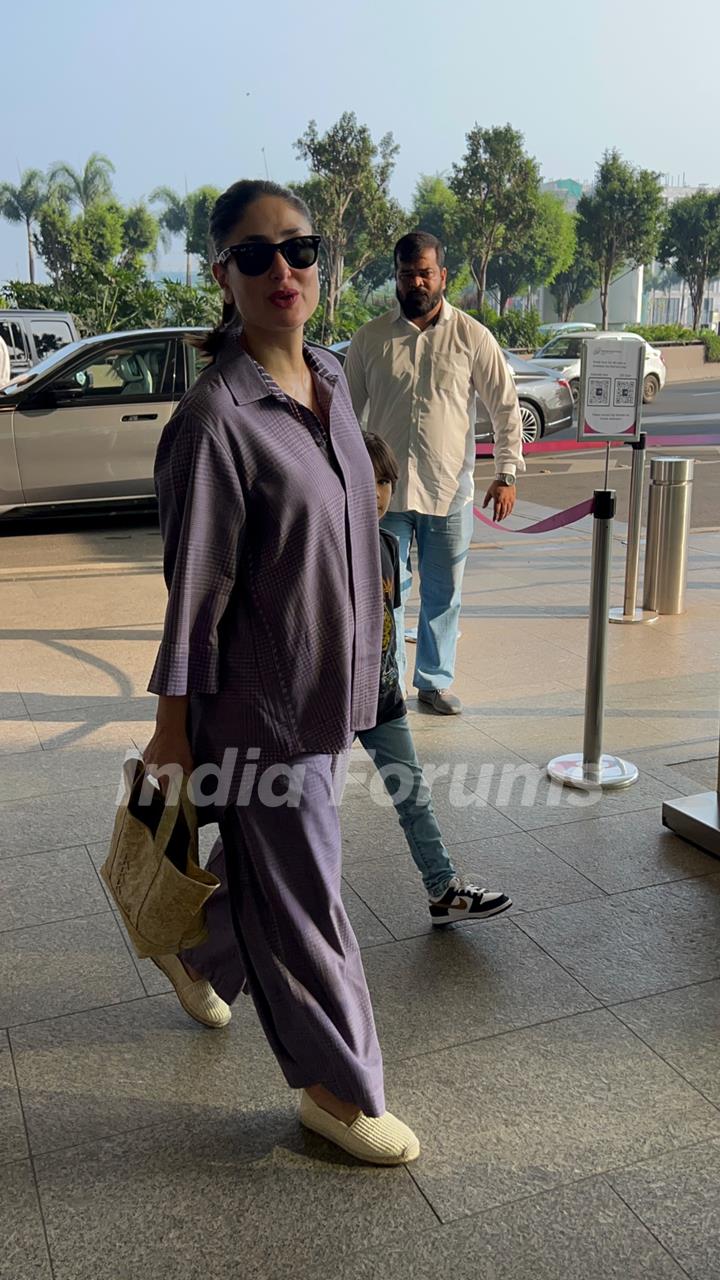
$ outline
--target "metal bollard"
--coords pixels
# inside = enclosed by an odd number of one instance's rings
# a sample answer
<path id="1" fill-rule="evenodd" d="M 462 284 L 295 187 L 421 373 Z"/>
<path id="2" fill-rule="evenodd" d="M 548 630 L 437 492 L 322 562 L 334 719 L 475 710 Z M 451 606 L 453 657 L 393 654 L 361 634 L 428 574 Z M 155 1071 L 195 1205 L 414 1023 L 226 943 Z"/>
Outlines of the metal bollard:
<path id="1" fill-rule="evenodd" d="M 594 496 L 591 592 L 590 596 L 583 754 L 584 770 L 592 782 L 600 782 L 602 778 L 602 752 L 608 640 L 607 625 L 615 499 L 615 491 L 596 490 Z"/>
<path id="2" fill-rule="evenodd" d="M 635 623 L 651 624 L 657 621 L 659 615 L 655 612 L 636 608 L 637 591 L 645 465 L 646 433 L 641 433 L 638 440 L 631 443 L 632 455 L 632 464 L 629 500 L 626 566 L 623 607 L 613 608 L 609 612 L 610 622 L 626 624 Z"/>
<path id="3" fill-rule="evenodd" d="M 638 779 L 639 773 L 635 765 L 620 758 L 603 753 L 602 747 L 608 636 L 608 611 L 613 529 L 616 495 L 614 490 L 594 490 L 590 611 L 587 660 L 583 752 L 554 757 L 546 767 L 547 774 L 554 781 L 584 790 L 628 787 Z"/>
<path id="4" fill-rule="evenodd" d="M 687 568 L 687 546 L 690 521 L 694 460 L 689 458 L 669 457 L 656 457 L 651 460 L 643 597 L 643 608 L 656 611 L 661 614 L 679 614 L 684 612 Z"/>

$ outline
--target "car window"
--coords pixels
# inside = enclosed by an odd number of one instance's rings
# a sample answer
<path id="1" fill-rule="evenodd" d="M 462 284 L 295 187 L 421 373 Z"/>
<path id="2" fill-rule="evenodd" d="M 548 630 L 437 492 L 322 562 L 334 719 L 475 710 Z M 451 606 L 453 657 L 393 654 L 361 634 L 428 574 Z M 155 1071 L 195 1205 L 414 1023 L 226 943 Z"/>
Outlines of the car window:
<path id="1" fill-rule="evenodd" d="M 187 376 L 187 387 L 189 388 L 195 381 L 199 375 L 207 366 L 211 362 L 209 357 L 196 347 L 185 342 L 184 345 Z"/>
<path id="2" fill-rule="evenodd" d="M 31 319 L 30 325 L 37 351 L 38 359 L 42 359 L 53 352 L 59 350 L 73 341 L 74 336 L 67 322 L 60 320 Z"/>
<path id="3" fill-rule="evenodd" d="M 48 388 L 61 394 L 63 390 L 72 392 L 73 403 L 84 398 L 99 400 L 135 399 L 145 396 L 155 396 L 172 393 L 172 374 L 171 363 L 174 353 L 174 341 L 166 339 L 141 343 L 135 348 L 124 346 L 109 346 L 88 356 L 85 362 L 74 366 L 71 372 L 60 371 L 56 379 L 48 383 Z"/>
<path id="4" fill-rule="evenodd" d="M 7 347 L 11 361 L 16 362 L 27 360 L 28 356 L 21 326 L 16 321 L 0 319 L 0 336 L 4 341 Z"/>
<path id="5" fill-rule="evenodd" d="M 564 335 L 555 338 L 546 344 L 537 354 L 543 357 L 555 359 L 576 359 L 580 357 L 583 339 L 576 336 Z"/>
<path id="6" fill-rule="evenodd" d="M 54 352 L 43 360 L 18 376 L 7 387 L 0 389 L 0 395 L 12 395 L 20 391 L 25 391 L 58 365 L 67 363 L 69 357 L 75 349 L 80 349 L 81 341 L 76 341 L 66 347 Z"/>

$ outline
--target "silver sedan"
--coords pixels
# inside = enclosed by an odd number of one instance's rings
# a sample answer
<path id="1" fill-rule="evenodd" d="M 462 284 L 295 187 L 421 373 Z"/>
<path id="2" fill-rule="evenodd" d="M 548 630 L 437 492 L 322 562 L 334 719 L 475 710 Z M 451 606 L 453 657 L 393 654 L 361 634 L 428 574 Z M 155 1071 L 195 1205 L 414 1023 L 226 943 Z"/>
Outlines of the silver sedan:
<path id="1" fill-rule="evenodd" d="M 571 426 L 573 415 L 573 399 L 569 384 L 566 379 L 529 360 L 523 358 L 509 351 L 504 351 L 505 356 L 515 381 L 522 421 L 523 442 L 527 444 L 536 442 L 545 436 Z M 478 410 L 476 422 L 476 440 L 492 439 L 491 424 L 482 404 L 478 402 Z"/>

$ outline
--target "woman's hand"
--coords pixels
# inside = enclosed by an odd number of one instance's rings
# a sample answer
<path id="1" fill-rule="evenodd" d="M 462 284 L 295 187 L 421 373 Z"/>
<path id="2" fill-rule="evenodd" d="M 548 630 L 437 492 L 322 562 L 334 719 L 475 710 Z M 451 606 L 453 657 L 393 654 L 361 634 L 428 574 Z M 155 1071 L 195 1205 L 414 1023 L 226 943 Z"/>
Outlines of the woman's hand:
<path id="1" fill-rule="evenodd" d="M 155 731 L 142 756 L 147 770 L 153 776 L 157 776 L 162 792 L 166 796 L 170 781 L 177 778 L 179 784 L 181 774 L 190 775 L 194 767 L 186 726 L 188 698 L 184 697 L 160 697 Z"/>

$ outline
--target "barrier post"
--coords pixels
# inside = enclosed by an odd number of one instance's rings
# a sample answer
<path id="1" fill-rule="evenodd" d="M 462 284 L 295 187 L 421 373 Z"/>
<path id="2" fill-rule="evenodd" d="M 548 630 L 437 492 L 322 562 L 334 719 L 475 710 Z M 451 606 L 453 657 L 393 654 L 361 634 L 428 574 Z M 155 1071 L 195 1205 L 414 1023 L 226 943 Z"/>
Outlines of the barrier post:
<path id="1" fill-rule="evenodd" d="M 612 542 L 616 495 L 614 491 L 605 489 L 594 492 L 591 579 L 583 751 L 553 758 L 547 766 L 547 773 L 553 780 L 585 790 L 625 788 L 638 780 L 639 773 L 636 766 L 617 757 L 604 754 L 602 749 L 608 637 L 608 608 Z"/>
<path id="2" fill-rule="evenodd" d="M 629 501 L 626 565 L 623 604 L 622 608 L 611 608 L 609 615 L 611 623 L 638 623 L 651 624 L 657 621 L 659 615 L 656 611 L 636 608 L 639 562 L 643 491 L 644 487 L 646 434 L 641 432 L 638 440 L 631 443 L 632 455 Z"/>

